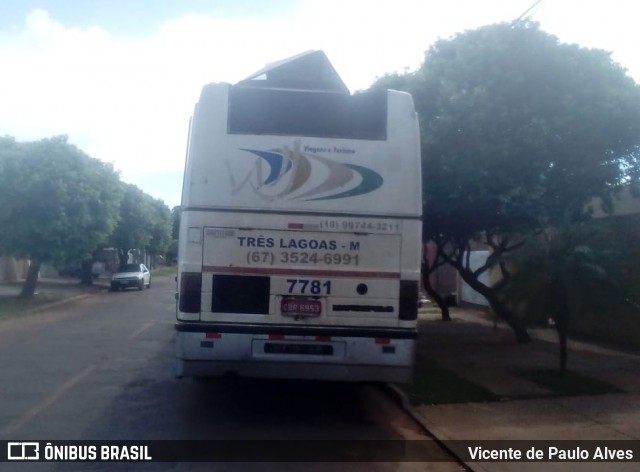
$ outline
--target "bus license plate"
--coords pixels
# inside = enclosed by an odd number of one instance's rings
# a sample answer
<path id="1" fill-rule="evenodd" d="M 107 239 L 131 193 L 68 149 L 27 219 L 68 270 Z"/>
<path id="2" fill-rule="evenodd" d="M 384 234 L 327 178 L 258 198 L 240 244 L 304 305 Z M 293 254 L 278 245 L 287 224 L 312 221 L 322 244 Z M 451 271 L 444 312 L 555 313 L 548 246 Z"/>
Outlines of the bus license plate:
<path id="1" fill-rule="evenodd" d="M 283 298 L 281 305 L 281 314 L 287 316 L 320 316 L 322 304 L 320 300 L 300 298 Z"/>

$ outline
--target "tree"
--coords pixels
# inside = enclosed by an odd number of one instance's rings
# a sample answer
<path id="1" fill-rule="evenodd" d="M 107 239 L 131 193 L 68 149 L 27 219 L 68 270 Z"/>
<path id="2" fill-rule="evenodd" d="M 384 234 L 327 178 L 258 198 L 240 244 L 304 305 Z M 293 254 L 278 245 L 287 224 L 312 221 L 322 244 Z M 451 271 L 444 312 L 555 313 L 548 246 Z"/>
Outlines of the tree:
<path id="1" fill-rule="evenodd" d="M 624 182 L 637 181 L 640 174 L 640 89 L 607 52 L 562 43 L 530 21 L 487 26 L 439 41 L 427 52 L 422 68 L 396 82 L 412 93 L 420 116 L 423 160 L 424 238 L 438 244 L 438 257 L 455 267 L 463 280 L 487 299 L 495 313 L 509 323 L 520 341 L 529 340 L 525 326 L 501 299 L 501 293 L 510 276 L 503 256 L 524 244 L 528 235 L 563 222 L 574 222 L 588 217 L 584 210 L 586 203 L 595 195 L 610 203 L 611 193 Z M 471 270 L 468 256 L 474 240 L 491 247 L 491 254 L 483 268 Z M 501 271 L 502 282 L 490 287 L 479 281 L 480 275 L 494 269 Z"/>
<path id="2" fill-rule="evenodd" d="M 165 256 L 168 264 L 171 264 L 177 261 L 178 251 L 178 244 L 180 223 L 181 211 L 181 206 L 175 206 L 171 211 L 172 224 L 171 237 L 171 241 L 167 247 Z"/>
<path id="3" fill-rule="evenodd" d="M 440 308 L 442 321 L 451 321 L 448 302 L 446 298 L 434 288 L 431 282 L 431 275 L 435 273 L 438 269 L 447 263 L 441 255 L 442 248 L 438 246 L 433 239 L 427 239 L 423 245 L 423 257 L 421 265 L 421 271 L 423 286 L 430 297 Z M 423 236 L 428 232 L 423 231 Z"/>
<path id="4" fill-rule="evenodd" d="M 612 306 L 630 301 L 626 290 L 619 281 L 625 279 L 625 265 L 620 253 L 611 249 L 613 238 L 600 228 L 593 225 L 576 224 L 547 229 L 536 236 L 528 239 L 526 245 L 520 250 L 508 255 L 507 260 L 514 273 L 504 288 L 504 299 L 514 310 L 521 312 L 526 320 L 546 324 L 548 318 L 552 319 L 559 337 L 559 365 L 561 373 L 566 370 L 568 357 L 567 340 L 572 317 L 585 310 L 595 310 L 600 313 L 612 312 Z"/>
<path id="5" fill-rule="evenodd" d="M 121 195 L 118 175 L 111 166 L 89 156 L 68 142 L 66 135 L 35 141 L 20 143 L 9 137 L 0 139 L 0 199 L 3 203 L 0 212 L 0 252 L 14 257 L 30 259 L 30 265 L 26 281 L 21 293 L 22 298 L 31 298 L 35 292 L 40 268 L 43 263 L 61 263 L 68 260 L 84 258 L 92 253 L 100 242 L 110 234 L 116 223 Z"/>
<path id="6" fill-rule="evenodd" d="M 151 235 L 151 239 L 149 243 L 146 247 L 147 253 L 153 255 L 164 255 L 168 248 L 171 241 L 172 223 L 172 215 L 170 209 L 166 206 L 162 200 L 154 199 L 150 201 L 153 223 L 150 228 Z"/>
<path id="7" fill-rule="evenodd" d="M 181 213 L 181 206 L 174 206 L 171 211 L 172 215 L 172 229 L 171 236 L 172 240 L 179 240 L 179 232 Z"/>
<path id="8" fill-rule="evenodd" d="M 114 247 L 119 249 L 120 264 L 124 266 L 128 261 L 129 251 L 133 249 L 149 249 L 155 254 L 163 253 L 169 241 L 170 227 L 171 221 L 168 207 L 161 201 L 154 199 L 134 185 L 122 183 L 124 195 L 120 209 L 119 221 L 111 237 Z"/>

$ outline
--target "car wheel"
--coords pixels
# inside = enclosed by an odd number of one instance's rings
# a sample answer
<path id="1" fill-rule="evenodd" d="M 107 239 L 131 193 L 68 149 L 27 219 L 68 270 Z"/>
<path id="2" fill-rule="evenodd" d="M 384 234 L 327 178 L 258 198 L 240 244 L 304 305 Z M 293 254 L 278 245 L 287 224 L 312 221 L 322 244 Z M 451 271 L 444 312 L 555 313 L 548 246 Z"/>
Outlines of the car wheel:
<path id="1" fill-rule="evenodd" d="M 148 288 L 146 289 L 150 289 L 151 287 L 151 283 L 149 282 L 146 287 Z"/>
<path id="2" fill-rule="evenodd" d="M 139 284 L 138 288 L 140 291 L 143 290 L 144 286 L 144 282 L 142 280 Z"/>

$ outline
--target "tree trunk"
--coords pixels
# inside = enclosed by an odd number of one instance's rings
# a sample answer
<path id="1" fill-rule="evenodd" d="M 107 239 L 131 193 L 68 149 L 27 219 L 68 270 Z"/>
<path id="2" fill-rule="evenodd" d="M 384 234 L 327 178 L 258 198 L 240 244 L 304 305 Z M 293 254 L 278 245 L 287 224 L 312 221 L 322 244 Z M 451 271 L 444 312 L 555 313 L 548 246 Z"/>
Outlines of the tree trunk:
<path id="1" fill-rule="evenodd" d="M 507 308 L 505 304 L 500 301 L 494 290 L 480 282 L 471 274 L 456 267 L 464 281 L 472 288 L 484 296 L 495 313 L 498 317 L 503 319 L 511 328 L 515 335 L 517 342 L 521 343 L 530 342 L 531 339 L 524 324 L 512 311 Z"/>
<path id="2" fill-rule="evenodd" d="M 42 263 L 36 259 L 32 259 L 28 270 L 27 277 L 20 293 L 19 298 L 28 299 L 33 298 L 37 284 L 40 270 Z"/>
<path id="3" fill-rule="evenodd" d="M 500 302 L 497 296 L 491 291 L 486 297 L 492 309 L 498 318 L 503 319 L 510 327 L 513 331 L 518 343 L 526 343 L 532 341 L 529 335 L 525 324 L 510 310 L 506 307 L 504 303 Z"/>
<path id="4" fill-rule="evenodd" d="M 82 263 L 80 282 L 83 285 L 89 286 L 93 285 L 92 262 L 93 261 L 89 259 L 85 259 Z"/>
<path id="5" fill-rule="evenodd" d="M 560 372 L 562 373 L 566 372 L 568 357 L 567 341 L 568 337 L 570 311 L 565 286 L 557 282 L 552 290 L 555 290 L 554 304 L 555 302 L 555 312 L 553 316 L 557 333 L 559 338 L 559 362 Z"/>
<path id="6" fill-rule="evenodd" d="M 441 311 L 442 321 L 449 321 L 451 320 L 449 311 L 449 307 L 445 300 L 431 285 L 429 276 L 430 274 L 426 264 L 422 264 L 422 275 L 423 285 L 427 293 L 432 300 L 435 301 Z"/>
<path id="7" fill-rule="evenodd" d="M 119 263 L 121 267 L 127 264 L 128 264 L 128 250 L 126 249 L 121 249 L 119 253 Z"/>
<path id="8" fill-rule="evenodd" d="M 566 370 L 568 357 L 567 344 L 567 331 L 563 329 L 557 329 L 558 334 L 559 338 L 560 358 L 559 357 L 560 363 L 560 372 L 565 374 Z"/>

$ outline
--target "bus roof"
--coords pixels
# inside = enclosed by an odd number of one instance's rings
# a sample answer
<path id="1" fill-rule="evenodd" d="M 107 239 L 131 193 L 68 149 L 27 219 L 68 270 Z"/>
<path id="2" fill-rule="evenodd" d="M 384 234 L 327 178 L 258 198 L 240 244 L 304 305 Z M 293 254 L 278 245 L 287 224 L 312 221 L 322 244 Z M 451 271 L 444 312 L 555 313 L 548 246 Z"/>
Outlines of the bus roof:
<path id="1" fill-rule="evenodd" d="M 343 93 L 348 95 L 349 91 L 323 51 L 316 50 L 302 53 L 292 57 L 269 64 L 264 68 L 258 71 L 236 84 L 235 87 L 271 88 L 331 92 Z"/>

